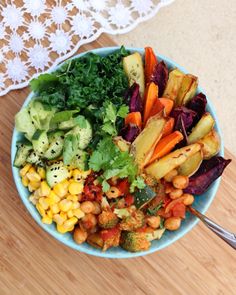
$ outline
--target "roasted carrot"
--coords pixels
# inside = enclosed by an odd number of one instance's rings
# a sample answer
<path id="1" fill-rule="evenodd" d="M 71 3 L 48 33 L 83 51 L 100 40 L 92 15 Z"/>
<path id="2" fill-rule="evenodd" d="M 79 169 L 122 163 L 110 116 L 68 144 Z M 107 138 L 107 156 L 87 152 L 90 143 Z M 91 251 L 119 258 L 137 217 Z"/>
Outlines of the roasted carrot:
<path id="1" fill-rule="evenodd" d="M 145 125 L 150 116 L 151 111 L 153 106 L 157 100 L 158 94 L 158 86 L 153 82 L 151 82 L 147 87 L 145 94 L 145 98 L 144 115 L 144 125 Z"/>
<path id="2" fill-rule="evenodd" d="M 149 117 L 149 118 L 155 115 L 164 109 L 164 105 L 161 103 L 159 99 L 157 99 L 154 104 L 150 112 Z"/>
<path id="3" fill-rule="evenodd" d="M 150 47 L 145 47 L 145 82 L 148 83 L 150 82 L 152 74 L 153 74 L 154 69 L 158 62 L 155 54 L 154 53 L 152 48 Z"/>
<path id="4" fill-rule="evenodd" d="M 165 115 L 168 116 L 171 112 L 174 105 L 174 101 L 172 99 L 166 98 L 159 98 L 160 102 L 164 105 L 165 109 Z"/>
<path id="5" fill-rule="evenodd" d="M 129 124 L 133 124 L 139 127 L 140 129 L 142 126 L 142 122 L 141 113 L 139 112 L 132 112 L 128 114 L 125 119 L 125 123 L 126 125 Z"/>
<path id="6" fill-rule="evenodd" d="M 163 138 L 158 142 L 156 146 L 152 156 L 148 164 L 149 164 L 157 159 L 161 158 L 169 153 L 175 146 L 178 143 L 183 139 L 183 137 L 182 133 L 178 131 L 174 131 L 174 132 Z"/>
<path id="7" fill-rule="evenodd" d="M 169 117 L 163 129 L 163 131 L 162 138 L 163 138 L 168 135 L 172 133 L 174 126 L 175 121 L 174 118 L 170 117 L 170 119 Z"/>

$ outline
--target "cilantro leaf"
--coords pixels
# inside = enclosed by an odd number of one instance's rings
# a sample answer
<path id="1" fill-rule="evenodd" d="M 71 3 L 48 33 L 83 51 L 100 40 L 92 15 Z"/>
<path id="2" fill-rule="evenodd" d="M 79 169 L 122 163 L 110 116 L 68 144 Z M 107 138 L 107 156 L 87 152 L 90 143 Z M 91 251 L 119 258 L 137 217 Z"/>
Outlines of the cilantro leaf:
<path id="1" fill-rule="evenodd" d="M 121 105 L 117 113 L 117 115 L 118 117 L 125 118 L 129 112 L 129 107 L 125 105 Z"/>
<path id="2" fill-rule="evenodd" d="M 136 180 L 135 178 L 134 180 L 131 184 L 130 188 L 130 192 L 133 193 L 135 190 L 135 188 L 142 189 L 146 186 L 146 185 L 143 178 L 141 176 L 137 176 Z"/>

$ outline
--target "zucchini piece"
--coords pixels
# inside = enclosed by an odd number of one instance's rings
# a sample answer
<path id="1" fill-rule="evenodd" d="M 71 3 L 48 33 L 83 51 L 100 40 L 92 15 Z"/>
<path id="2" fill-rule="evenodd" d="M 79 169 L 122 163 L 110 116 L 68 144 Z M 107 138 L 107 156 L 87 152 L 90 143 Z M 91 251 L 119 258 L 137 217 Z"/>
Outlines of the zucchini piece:
<path id="1" fill-rule="evenodd" d="M 144 94 L 145 86 L 144 72 L 144 68 L 143 64 L 142 57 L 138 52 L 136 52 L 123 58 L 123 67 L 125 72 L 128 77 L 130 87 L 131 86 L 132 86 L 135 81 L 140 87 L 140 93 L 143 98 Z"/>
<path id="2" fill-rule="evenodd" d="M 90 123 L 86 120 L 85 121 L 83 127 L 78 126 L 80 125 L 75 126 L 72 130 L 66 133 L 66 135 L 74 135 L 78 137 L 79 139 L 79 141 L 78 148 L 82 150 L 86 148 L 91 140 L 92 138 L 92 128 Z"/>
<path id="3" fill-rule="evenodd" d="M 196 142 L 203 138 L 205 136 L 213 129 L 215 122 L 214 118 L 212 117 L 210 113 L 205 113 L 197 124 L 192 130 L 189 136 L 188 137 L 188 143 L 191 144 Z"/>
<path id="4" fill-rule="evenodd" d="M 62 154 L 63 148 L 64 139 L 60 135 L 56 137 L 55 137 L 53 141 L 50 144 L 48 148 L 44 154 L 43 157 L 49 160 L 52 160 L 57 158 Z"/>
<path id="5" fill-rule="evenodd" d="M 32 151 L 29 155 L 26 160 L 27 163 L 30 163 L 40 167 L 44 167 L 45 166 L 40 156 L 34 151 Z"/>
<path id="6" fill-rule="evenodd" d="M 39 155 L 43 155 L 46 150 L 47 150 L 49 144 L 47 135 L 46 131 L 38 130 L 37 129 L 32 138 L 32 142 L 33 146 L 35 152 L 39 153 Z"/>
<path id="7" fill-rule="evenodd" d="M 64 139 L 64 132 L 60 130 L 55 130 L 53 131 L 52 131 L 48 133 L 47 133 L 49 144 L 50 144 L 54 141 L 59 137 L 62 137 L 60 138 Z"/>
<path id="8" fill-rule="evenodd" d="M 58 183 L 64 180 L 69 177 L 69 172 L 66 166 L 65 167 L 62 161 L 59 161 L 47 167 L 46 172 L 46 180 L 49 186 L 52 187 L 53 187 Z"/>
<path id="9" fill-rule="evenodd" d="M 189 176 L 189 177 L 195 173 L 199 168 L 203 160 L 203 154 L 201 149 L 200 151 L 199 151 L 188 158 L 178 169 L 178 174 L 180 175 Z"/>
<path id="10" fill-rule="evenodd" d="M 31 118 L 30 115 L 28 108 L 22 108 L 15 116 L 15 124 L 17 131 L 25 133 L 26 136 L 30 141 L 32 137 L 36 130 L 34 123 Z"/>
<path id="11" fill-rule="evenodd" d="M 81 150 L 77 150 L 75 157 L 72 159 L 70 167 L 71 166 L 73 168 L 77 168 L 83 171 L 86 171 L 88 169 L 87 162 L 88 156 L 87 158 L 87 153 L 85 151 Z"/>
<path id="12" fill-rule="evenodd" d="M 13 164 L 14 166 L 19 168 L 19 167 L 23 166 L 26 162 L 26 160 L 29 154 L 33 147 L 32 146 L 28 141 L 28 143 L 24 143 L 21 142 L 17 143 L 17 150 Z"/>
<path id="13" fill-rule="evenodd" d="M 197 143 L 175 150 L 162 158 L 147 166 L 146 170 L 147 174 L 149 174 L 159 180 L 164 177 L 167 173 L 184 163 L 189 157 L 196 153 L 201 149 L 201 145 Z"/>
<path id="14" fill-rule="evenodd" d="M 217 132 L 214 129 L 203 138 L 198 141 L 201 145 L 202 144 L 203 157 L 206 161 L 207 160 L 211 158 L 217 154 L 219 152 L 221 144 L 220 138 Z"/>
<path id="15" fill-rule="evenodd" d="M 140 209 L 143 207 L 153 199 L 156 195 L 156 193 L 150 188 L 152 187 L 146 186 L 145 188 L 137 190 L 134 195 L 135 198 L 134 203 L 137 208 Z"/>

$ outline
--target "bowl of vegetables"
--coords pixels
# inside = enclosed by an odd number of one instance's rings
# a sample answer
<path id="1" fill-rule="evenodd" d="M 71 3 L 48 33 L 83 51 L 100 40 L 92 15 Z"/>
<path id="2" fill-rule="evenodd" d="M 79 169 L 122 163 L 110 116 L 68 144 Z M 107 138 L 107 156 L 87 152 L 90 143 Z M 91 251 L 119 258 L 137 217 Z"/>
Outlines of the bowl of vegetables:
<path id="1" fill-rule="evenodd" d="M 32 216 L 41 227 L 59 241 L 76 250 L 97 256 L 112 258 L 125 258 L 145 255 L 166 247 L 182 237 L 196 225 L 197 219 L 187 211 L 187 207 L 191 206 L 204 213 L 211 204 L 219 185 L 219 177 L 230 161 L 223 158 L 223 142 L 215 111 L 210 101 L 198 85 L 198 78 L 164 56 L 156 55 L 152 49 L 126 48 L 122 47 L 101 48 L 80 54 L 56 67 L 52 72 L 41 75 L 30 82 L 32 92 L 27 98 L 21 110 L 16 115 L 11 149 L 13 175 L 21 199 Z"/>

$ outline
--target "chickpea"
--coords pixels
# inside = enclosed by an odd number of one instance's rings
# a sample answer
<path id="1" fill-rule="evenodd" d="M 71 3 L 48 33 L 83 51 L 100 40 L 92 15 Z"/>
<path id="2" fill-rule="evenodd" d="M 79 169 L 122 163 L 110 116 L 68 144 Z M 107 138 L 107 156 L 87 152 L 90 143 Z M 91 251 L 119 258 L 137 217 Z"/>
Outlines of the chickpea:
<path id="1" fill-rule="evenodd" d="M 119 197 L 121 194 L 121 193 L 117 187 L 113 186 L 112 185 L 107 193 L 106 191 L 106 195 L 108 199 L 111 199 Z"/>
<path id="2" fill-rule="evenodd" d="M 161 219 L 160 216 L 151 216 L 147 218 L 147 224 L 154 229 L 155 229 L 159 228 Z"/>
<path id="3" fill-rule="evenodd" d="M 174 189 L 169 193 L 169 197 L 173 200 L 178 198 L 182 196 L 183 194 L 183 193 L 182 189 Z"/>
<path id="4" fill-rule="evenodd" d="M 89 214 L 87 213 L 92 213 L 95 209 L 95 208 L 94 204 L 90 201 L 85 201 L 81 203 L 80 208 L 84 213 Z"/>
<path id="5" fill-rule="evenodd" d="M 170 217 L 166 219 L 164 223 L 164 226 L 167 230 L 174 231 L 178 229 L 179 229 L 179 228 L 181 224 L 181 218 L 177 217 Z"/>
<path id="6" fill-rule="evenodd" d="M 77 196 L 78 198 L 79 203 L 81 201 L 83 197 L 82 194 L 78 194 Z"/>
<path id="7" fill-rule="evenodd" d="M 81 244 L 86 241 L 88 235 L 86 231 L 81 229 L 78 227 L 76 227 L 74 231 L 73 236 L 74 239 L 77 244 Z"/>
<path id="8" fill-rule="evenodd" d="M 97 220 L 95 215 L 90 213 L 88 214 L 86 214 L 82 219 L 82 224 L 83 228 L 87 230 L 91 230 L 93 228 L 97 225 Z"/>
<path id="9" fill-rule="evenodd" d="M 174 190 L 174 186 L 173 188 L 172 184 L 168 183 L 166 184 L 165 185 L 165 193 L 168 194 Z"/>
<path id="10" fill-rule="evenodd" d="M 173 178 L 178 175 L 178 171 L 175 169 L 172 170 L 164 176 L 164 180 L 168 182 L 172 182 Z"/>
<path id="11" fill-rule="evenodd" d="M 91 213 L 95 214 L 96 215 L 100 214 L 101 212 L 101 208 L 98 202 L 94 201 L 93 203 L 94 207 L 94 209 Z"/>
<path id="12" fill-rule="evenodd" d="M 191 194 L 189 194 L 185 193 L 184 195 L 183 193 L 184 200 L 184 202 L 183 200 L 184 205 L 188 206 L 192 204 L 194 201 L 194 196 Z"/>
<path id="13" fill-rule="evenodd" d="M 174 177 L 172 181 L 174 187 L 178 189 L 184 189 L 188 186 L 189 182 L 189 178 L 186 176 L 184 176 L 178 175 Z"/>

